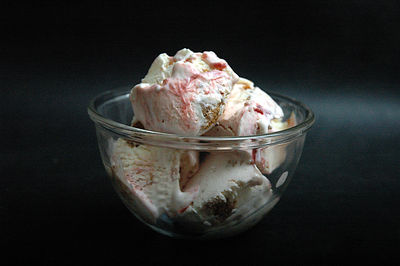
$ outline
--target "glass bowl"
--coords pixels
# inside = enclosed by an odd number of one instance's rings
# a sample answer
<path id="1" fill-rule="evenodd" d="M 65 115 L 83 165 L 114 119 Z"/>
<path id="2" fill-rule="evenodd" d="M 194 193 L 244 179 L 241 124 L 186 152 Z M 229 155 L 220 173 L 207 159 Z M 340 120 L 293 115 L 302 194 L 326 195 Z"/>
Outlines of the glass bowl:
<path id="1" fill-rule="evenodd" d="M 271 92 L 267 92 L 282 108 L 286 118 L 294 114 L 298 125 L 281 131 L 262 135 L 233 137 L 208 137 L 204 136 L 190 137 L 151 131 L 130 126 L 134 115 L 129 97 L 130 91 L 125 89 L 104 92 L 93 99 L 88 108 L 89 117 L 94 121 L 102 162 L 112 182 L 114 188 L 125 205 L 139 220 L 159 232 L 172 237 L 195 238 L 219 238 L 233 235 L 242 232 L 255 225 L 276 205 L 289 183 L 299 161 L 307 132 L 314 122 L 314 114 L 307 106 L 293 99 Z M 263 171 L 259 171 L 258 158 L 262 158 Z"/>

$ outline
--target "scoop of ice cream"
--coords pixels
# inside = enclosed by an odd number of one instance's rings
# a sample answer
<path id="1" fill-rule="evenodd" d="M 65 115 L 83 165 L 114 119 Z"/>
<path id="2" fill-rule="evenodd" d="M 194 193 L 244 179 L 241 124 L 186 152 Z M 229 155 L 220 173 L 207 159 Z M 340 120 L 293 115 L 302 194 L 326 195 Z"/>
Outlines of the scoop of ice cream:
<path id="1" fill-rule="evenodd" d="M 199 187 L 199 193 L 191 205 L 182 215 L 194 219 L 195 216 L 201 221 L 211 224 L 218 224 L 223 222 L 228 219 L 232 220 L 233 217 L 246 215 L 248 211 L 266 202 L 271 194 L 271 186 L 269 180 L 264 176 L 260 172 L 255 165 L 240 153 L 224 153 L 220 152 L 207 155 L 198 172 L 193 176 L 184 189 L 191 191 L 195 188 Z"/>
<path id="2" fill-rule="evenodd" d="M 232 89 L 234 83 L 238 80 L 238 76 L 232 70 L 225 60 L 218 58 L 214 52 L 195 53 L 188 49 L 182 49 L 172 57 L 164 53 L 156 58 L 142 82 L 132 89 L 130 98 L 133 106 L 135 117 L 146 129 L 169 133 L 194 136 L 203 134 L 214 125 L 224 110 L 225 102 Z"/>
<path id="3" fill-rule="evenodd" d="M 197 195 L 199 189 L 194 186 L 189 190 L 182 192 L 181 187 L 181 181 L 188 182 L 189 178 L 198 170 L 198 153 L 193 151 L 181 151 L 158 147 L 143 145 L 135 145 L 119 138 L 114 144 L 111 160 L 112 169 L 118 179 L 130 189 L 136 205 L 137 211 L 143 217 L 149 221 L 154 221 L 163 213 L 173 216 L 181 210 L 186 208 L 194 199 Z"/>
<path id="4" fill-rule="evenodd" d="M 217 126 L 213 127 L 206 135 L 213 136 L 244 136 L 262 134 L 267 133 L 272 119 L 283 117 L 283 112 L 280 106 L 266 93 L 259 88 L 254 86 L 253 82 L 241 77 L 234 87 L 229 97 L 223 113 L 219 119 Z"/>
<path id="5" fill-rule="evenodd" d="M 274 132 L 288 128 L 295 124 L 295 119 L 293 115 L 288 121 L 282 122 L 283 112 L 280 106 L 266 93 L 259 88 L 254 86 L 253 82 L 241 77 L 234 87 L 229 97 L 223 113 L 215 126 L 206 133 L 207 136 L 243 136 L 263 134 Z M 248 153 L 262 173 L 269 174 L 278 167 L 286 159 L 286 145 L 275 145 L 277 146 L 258 149 Z"/>

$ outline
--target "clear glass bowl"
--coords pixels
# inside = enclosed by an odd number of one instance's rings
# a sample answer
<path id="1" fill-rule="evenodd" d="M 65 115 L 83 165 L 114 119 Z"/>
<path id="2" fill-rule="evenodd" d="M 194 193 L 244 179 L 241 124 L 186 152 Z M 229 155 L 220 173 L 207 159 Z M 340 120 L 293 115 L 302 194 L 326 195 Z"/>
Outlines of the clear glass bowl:
<path id="1" fill-rule="evenodd" d="M 134 114 L 127 89 L 103 92 L 92 100 L 88 108 L 89 117 L 94 121 L 102 161 L 116 191 L 127 208 L 140 220 L 155 230 L 171 237 L 210 238 L 220 238 L 243 232 L 261 220 L 277 203 L 288 185 L 299 161 L 307 132 L 314 122 L 314 114 L 307 106 L 293 99 L 271 92 L 267 92 L 282 108 L 287 119 L 293 112 L 297 121 L 297 125 L 288 129 L 263 135 L 232 137 L 189 137 L 151 131 L 130 126 Z M 255 156 L 262 154 L 266 160 L 269 168 L 262 175 L 255 164 Z M 191 182 L 191 176 L 197 171 L 203 171 L 196 182 Z M 217 197 L 212 200 L 204 195 L 203 203 L 199 194 Z M 222 191 L 220 187 L 229 188 Z"/>

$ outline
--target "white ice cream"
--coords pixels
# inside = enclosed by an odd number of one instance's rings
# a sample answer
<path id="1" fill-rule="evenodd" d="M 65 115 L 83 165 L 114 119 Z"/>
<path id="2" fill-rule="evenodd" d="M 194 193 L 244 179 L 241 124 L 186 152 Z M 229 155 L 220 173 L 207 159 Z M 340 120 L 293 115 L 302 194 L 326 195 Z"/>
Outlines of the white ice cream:
<path id="1" fill-rule="evenodd" d="M 114 144 L 111 160 L 112 168 L 117 178 L 130 189 L 133 196 L 136 200 L 135 204 L 138 212 L 149 221 L 154 222 L 162 213 L 166 213 L 172 217 L 178 213 L 183 209 L 187 208 L 198 194 L 198 189 L 194 186 L 190 189 L 182 193 L 180 181 L 187 183 L 190 178 L 198 169 L 198 152 L 193 152 L 181 151 L 144 145 L 135 146 L 122 139 L 118 139 Z"/>
<path id="2" fill-rule="evenodd" d="M 245 136 L 263 134 L 267 133 L 272 119 L 275 119 L 283 117 L 283 112 L 280 106 L 266 93 L 259 88 L 254 86 L 253 82 L 241 77 L 234 87 L 229 97 L 223 113 L 219 119 L 217 125 L 205 134 L 207 135 L 214 136 L 228 135 L 233 136 Z"/>
<path id="3" fill-rule="evenodd" d="M 156 58 L 142 82 L 133 88 L 131 94 L 131 100 L 136 119 L 141 122 L 146 129 L 163 132 L 194 136 L 203 134 L 215 124 L 224 109 L 225 102 L 232 89 L 233 85 L 239 78 L 224 60 L 217 57 L 214 52 L 195 53 L 188 49 L 181 49 L 173 58 L 164 53 Z"/>
<path id="4" fill-rule="evenodd" d="M 278 199 L 273 197 L 270 181 L 262 174 L 270 174 L 286 160 L 286 144 L 245 151 L 239 151 L 202 153 L 203 159 L 200 164 L 199 152 L 178 150 L 145 145 L 134 145 L 124 140 L 120 139 L 114 142 L 111 160 L 113 173 L 128 191 L 129 197 L 134 199 L 130 204 L 139 217 L 153 224 L 165 217 L 177 223 L 189 224 L 204 230 L 229 224 L 239 230 L 252 225 L 271 209 Z M 162 53 L 155 59 L 148 72 L 141 82 L 132 89 L 130 97 L 133 107 L 135 117 L 132 122 L 133 126 L 151 130 L 188 136 L 244 136 L 264 134 L 279 131 L 294 126 L 296 122 L 293 115 L 286 121 L 282 121 L 284 115 L 280 106 L 267 94 L 247 79 L 239 78 L 224 60 L 219 58 L 212 52 L 195 53 L 188 49 L 181 49 L 173 57 Z M 255 210 L 259 210 L 253 217 L 248 216 Z M 247 220 L 240 224 L 241 219 Z"/>
<path id="5" fill-rule="evenodd" d="M 287 144 L 284 143 L 280 144 L 274 144 L 273 146 L 264 148 L 258 149 L 253 152 L 254 159 L 258 168 L 265 174 L 270 174 L 281 165 L 285 161 L 287 153 Z M 270 124 L 268 132 L 275 132 L 287 129 L 296 125 L 296 120 L 293 112 L 287 121 L 282 122 L 281 118 L 273 119 Z"/>
<path id="6" fill-rule="evenodd" d="M 229 97 L 224 111 L 216 125 L 205 134 L 208 136 L 244 136 L 264 134 L 285 129 L 293 125 L 294 121 L 290 120 L 290 123 L 281 121 L 283 114 L 281 107 L 266 93 L 259 88 L 254 86 L 253 82 L 241 77 L 234 87 Z M 275 145 L 277 146 L 258 149 L 248 152 L 249 155 L 255 162 L 260 171 L 265 174 L 270 174 L 278 167 L 282 164 L 286 157 L 286 145 Z"/>
<path id="7" fill-rule="evenodd" d="M 190 191 L 199 188 L 199 194 L 194 199 L 193 204 L 181 215 L 193 217 L 193 213 L 200 217 L 202 221 L 209 224 L 219 224 L 233 219 L 238 216 L 242 217 L 247 215 L 249 211 L 259 207 L 267 201 L 272 194 L 269 180 L 264 176 L 260 172 L 255 165 L 240 153 L 227 153 L 219 152 L 209 154 L 201 165 L 200 169 L 191 179 L 184 189 Z"/>

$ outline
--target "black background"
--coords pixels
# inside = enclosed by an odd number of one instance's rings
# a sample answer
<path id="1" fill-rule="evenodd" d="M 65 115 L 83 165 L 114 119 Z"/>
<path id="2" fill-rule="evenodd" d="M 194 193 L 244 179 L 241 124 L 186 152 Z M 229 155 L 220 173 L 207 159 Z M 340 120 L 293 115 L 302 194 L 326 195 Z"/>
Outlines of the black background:
<path id="1" fill-rule="evenodd" d="M 169 262 L 180 264 L 312 264 L 343 264 L 350 261 L 386 264 L 399 258 L 400 244 L 400 183 L 399 178 L 400 120 L 400 3 L 396 1 L 295 1 L 211 3 L 200 1 L 196 4 L 185 2 L 160 4 L 150 1 L 146 3 L 98 1 L 73 5 L 48 1 L 25 5 L 3 1 L 0 10 L 1 39 L 0 46 L 1 124 L 0 239 L 2 263 L 27 265 L 36 262 L 43 265 L 76 264 L 165 264 Z M 157 234 L 136 220 L 122 204 L 113 190 L 100 161 L 93 124 L 87 116 L 86 107 L 90 99 L 105 90 L 133 86 L 144 76 L 152 60 L 161 52 L 172 54 L 184 47 L 197 51 L 212 50 L 227 61 L 238 75 L 251 79 L 260 87 L 296 98 L 310 106 L 316 114 L 316 123 L 309 133 L 296 174 L 280 202 L 262 222 L 244 234 L 227 239 L 212 241 L 176 240 Z"/>

